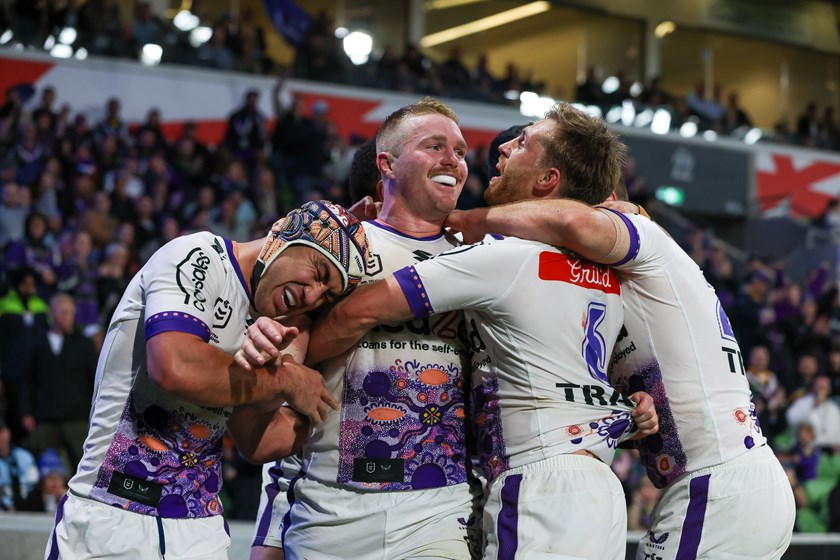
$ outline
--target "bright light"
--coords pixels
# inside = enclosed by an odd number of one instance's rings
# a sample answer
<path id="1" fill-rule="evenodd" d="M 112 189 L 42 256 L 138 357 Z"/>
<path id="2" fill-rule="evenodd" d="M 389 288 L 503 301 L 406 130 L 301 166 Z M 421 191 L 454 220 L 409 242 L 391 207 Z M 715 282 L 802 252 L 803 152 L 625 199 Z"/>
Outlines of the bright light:
<path id="1" fill-rule="evenodd" d="M 49 35 L 46 39 L 44 45 L 44 50 L 48 51 L 52 49 L 52 47 L 56 44 L 55 39 L 53 35 Z"/>
<path id="2" fill-rule="evenodd" d="M 601 108 L 595 105 L 589 105 L 582 108 L 583 111 L 592 118 L 595 119 L 601 118 L 603 114 Z"/>
<path id="3" fill-rule="evenodd" d="M 535 99 L 531 98 L 528 102 L 522 102 L 520 105 L 520 113 L 524 116 L 542 118 L 555 104 L 555 99 L 548 97 L 541 97 L 539 96 Z"/>
<path id="4" fill-rule="evenodd" d="M 621 118 L 622 108 L 617 106 L 615 106 L 608 110 L 605 118 L 607 122 L 613 124 L 618 122 Z"/>
<path id="5" fill-rule="evenodd" d="M 676 30 L 676 25 L 671 21 L 663 21 L 657 25 L 654 31 L 656 38 L 661 39 L 668 35 L 672 33 Z"/>
<path id="6" fill-rule="evenodd" d="M 685 194 L 683 189 L 672 186 L 662 186 L 657 189 L 655 193 L 656 198 L 666 204 L 673 206 L 682 206 L 685 200 Z"/>
<path id="7" fill-rule="evenodd" d="M 349 34 L 349 30 L 347 28 L 343 27 L 339 27 L 335 29 L 334 33 L 335 37 L 339 39 L 343 39 L 345 37 Z"/>
<path id="8" fill-rule="evenodd" d="M 642 83 L 638 81 L 632 83 L 629 89 L 631 96 L 636 97 L 640 95 L 644 91 L 644 87 Z"/>
<path id="9" fill-rule="evenodd" d="M 72 47 L 68 46 L 70 45 L 57 44 L 49 51 L 51 55 L 57 58 L 70 58 L 73 54 Z"/>
<path id="10" fill-rule="evenodd" d="M 8 43 L 12 40 L 13 36 L 13 33 L 11 29 L 7 29 L 1 36 L 0 34 L 0 45 L 4 45 Z"/>
<path id="11" fill-rule="evenodd" d="M 697 134 L 698 128 L 697 124 L 691 121 L 687 121 L 682 124 L 679 130 L 680 135 L 685 138 L 689 138 L 693 137 Z"/>
<path id="12" fill-rule="evenodd" d="M 343 38 L 343 47 L 345 52 L 353 64 L 360 65 L 367 62 L 371 54 L 373 45 L 372 38 L 368 33 L 361 31 L 353 31 Z"/>
<path id="13" fill-rule="evenodd" d="M 482 18 L 435 33 L 428 35 L 420 39 L 420 47 L 428 48 L 460 38 L 464 36 L 481 32 L 525 18 L 551 10 L 551 4 L 547 1 L 535 1 L 525 5 Z"/>
<path id="14" fill-rule="evenodd" d="M 636 114 L 635 108 L 631 100 L 623 100 L 621 108 L 621 123 L 625 126 L 630 126 L 633 124 Z"/>
<path id="15" fill-rule="evenodd" d="M 713 141 L 717 139 L 717 133 L 712 130 L 708 130 L 703 133 L 703 138 L 708 141 Z"/>
<path id="16" fill-rule="evenodd" d="M 633 125 L 639 128 L 644 128 L 651 124 L 654 116 L 654 112 L 650 109 L 645 109 L 636 116 Z"/>
<path id="17" fill-rule="evenodd" d="M 666 109 L 657 109 L 651 124 L 651 131 L 657 134 L 667 134 L 670 129 L 671 115 Z"/>
<path id="18" fill-rule="evenodd" d="M 615 76 L 608 76 L 603 82 L 602 87 L 602 91 L 607 94 L 611 94 L 618 90 L 620 86 L 620 80 Z"/>
<path id="19" fill-rule="evenodd" d="M 762 136 L 762 131 L 757 128 L 751 128 L 746 134 L 743 141 L 747 144 L 755 144 Z"/>
<path id="20" fill-rule="evenodd" d="M 192 46 L 197 48 L 209 41 L 212 36 L 213 32 L 211 28 L 206 26 L 200 26 L 195 28 L 190 32 L 189 41 Z"/>
<path id="21" fill-rule="evenodd" d="M 156 44 L 145 44 L 142 49 L 140 57 L 140 60 L 142 64 L 150 66 L 158 65 L 161 60 L 163 50 L 161 46 Z"/>
<path id="22" fill-rule="evenodd" d="M 77 32 L 75 28 L 71 27 L 64 27 L 59 34 L 58 39 L 60 43 L 67 45 L 72 45 L 76 40 L 77 36 Z"/>
<path id="23" fill-rule="evenodd" d="M 519 96 L 519 100 L 523 103 L 528 103 L 535 100 L 540 96 L 536 93 L 531 91 L 522 91 Z"/>
<path id="24" fill-rule="evenodd" d="M 173 23 L 178 30 L 185 31 L 189 31 L 199 26 L 200 22 L 199 18 L 187 10 L 183 10 L 178 12 L 173 19 Z"/>
<path id="25" fill-rule="evenodd" d="M 503 94 L 505 98 L 511 101 L 516 101 L 514 100 L 520 99 L 520 93 L 516 90 L 511 89 L 504 92 L 504 94 Z"/>
<path id="26" fill-rule="evenodd" d="M 78 48 L 75 53 L 75 58 L 81 60 L 85 60 L 88 56 L 88 51 L 83 47 Z"/>

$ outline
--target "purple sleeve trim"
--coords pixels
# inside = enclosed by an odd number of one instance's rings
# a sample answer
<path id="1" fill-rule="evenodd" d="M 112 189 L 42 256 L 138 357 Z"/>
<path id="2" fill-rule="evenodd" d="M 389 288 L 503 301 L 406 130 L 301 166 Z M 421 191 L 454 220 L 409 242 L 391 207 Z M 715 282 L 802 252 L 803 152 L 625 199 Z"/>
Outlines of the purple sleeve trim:
<path id="1" fill-rule="evenodd" d="M 145 323 L 146 339 L 147 341 L 154 336 L 163 332 L 174 331 L 183 332 L 197 336 L 205 342 L 209 342 L 210 338 L 210 329 L 203 321 L 191 315 L 182 312 L 172 311 L 167 312 L 160 312 L 147 319 Z"/>
<path id="2" fill-rule="evenodd" d="M 410 307 L 416 318 L 424 318 L 434 313 L 434 312 L 423 284 L 413 265 L 396 271 L 394 275 L 408 301 Z"/>
<path id="3" fill-rule="evenodd" d="M 615 213 L 617 215 L 623 220 L 627 227 L 630 235 L 630 246 L 627 255 L 619 261 L 615 263 L 604 263 L 610 266 L 620 266 L 635 258 L 638 254 L 640 249 L 640 238 L 636 226 L 622 213 L 612 209 L 601 206 L 599 208 Z"/>

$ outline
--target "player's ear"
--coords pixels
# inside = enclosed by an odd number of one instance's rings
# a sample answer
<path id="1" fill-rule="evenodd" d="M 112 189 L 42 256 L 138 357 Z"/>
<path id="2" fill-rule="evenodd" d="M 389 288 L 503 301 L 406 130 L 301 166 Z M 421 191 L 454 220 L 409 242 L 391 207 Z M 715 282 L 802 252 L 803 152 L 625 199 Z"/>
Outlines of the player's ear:
<path id="1" fill-rule="evenodd" d="M 387 178 L 392 179 L 395 177 L 394 170 L 394 163 L 397 159 L 388 152 L 381 152 L 377 154 L 376 161 L 377 166 L 381 174 Z"/>
<path id="2" fill-rule="evenodd" d="M 537 180 L 534 186 L 534 194 L 539 197 L 545 197 L 550 195 L 560 188 L 562 175 L 557 167 L 551 167 L 544 170 Z"/>

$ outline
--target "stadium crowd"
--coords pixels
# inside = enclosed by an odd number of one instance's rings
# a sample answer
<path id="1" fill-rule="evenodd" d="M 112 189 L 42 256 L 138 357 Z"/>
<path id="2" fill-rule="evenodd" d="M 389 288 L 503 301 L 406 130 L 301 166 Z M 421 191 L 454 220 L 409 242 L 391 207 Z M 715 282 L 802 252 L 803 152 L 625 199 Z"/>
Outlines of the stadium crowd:
<path id="1" fill-rule="evenodd" d="M 77 463 L 87 424 L 96 360 L 110 317 L 129 280 L 156 249 L 183 233 L 206 230 L 238 241 L 260 237 L 270 223 L 304 200 L 325 198 L 346 204 L 351 202 L 347 184 L 352 157 L 364 137 L 343 138 L 334 130 L 326 103 L 315 103 L 309 115 L 296 100 L 288 108 L 277 102 L 274 128 L 256 106 L 258 92 L 248 92 L 241 108 L 232 108 L 226 133 L 215 146 L 200 143 L 190 122 L 172 141 L 163 136 L 160 113 L 152 107 L 144 124 L 131 128 L 122 120 L 120 99 L 109 99 L 102 121 L 89 123 L 69 106 L 57 106 L 61 94 L 48 86 L 37 92 L 25 86 L 6 90 L 0 116 L 0 510 L 51 511 L 66 488 L 66 481 Z M 799 510 L 797 529 L 804 532 L 840 531 L 840 295 L 828 266 L 814 271 L 804 284 L 791 281 L 780 266 L 753 259 L 741 271 L 714 237 L 698 227 L 685 246 L 715 288 L 737 333 L 760 424 L 788 470 Z M 347 81 L 417 93 L 461 96 L 502 103 L 507 89 L 541 88 L 527 83 L 512 64 L 505 78 L 494 78 L 485 63 L 468 70 L 455 50 L 447 61 L 435 66 L 417 48 L 407 47 L 401 57 L 390 51 L 348 76 L 326 20 L 314 26 L 295 63 L 293 76 L 316 80 Z M 68 2 L 63 18 L 75 18 L 93 54 L 137 57 L 137 45 L 149 41 L 143 34 L 165 33 L 167 28 L 141 7 L 133 26 L 120 26 L 112 0 L 91 0 L 84 5 L 102 9 L 74 11 L 75 2 Z M 260 29 L 246 19 L 215 24 L 213 40 L 195 55 L 210 67 L 260 72 L 271 70 Z M 706 120 L 708 128 L 749 125 L 749 119 L 733 95 L 724 106 L 719 87 L 712 102 L 704 100 L 701 90 L 682 101 L 665 93 L 655 81 L 639 96 L 639 103 L 669 105 Z M 226 448 L 225 499 L 228 518 L 253 520 L 260 488 L 260 468 L 242 461 L 229 441 Z M 658 495 L 630 451 L 621 451 L 613 466 L 626 488 L 630 529 L 645 529 Z M 16 2 L 14 22 L 0 20 L 0 27 L 13 24 L 20 40 L 64 27 L 67 22 L 45 2 Z M 793 139 L 809 145 L 837 148 L 838 127 L 829 110 L 820 119 L 815 105 L 801 118 Z M 458 207 L 481 205 L 482 188 L 487 182 L 487 146 L 474 146 L 469 155 L 471 176 Z M 577 91 L 578 100 L 589 103 L 608 103 L 594 73 Z M 627 174 L 628 190 L 638 198 L 645 194 L 634 171 Z"/>

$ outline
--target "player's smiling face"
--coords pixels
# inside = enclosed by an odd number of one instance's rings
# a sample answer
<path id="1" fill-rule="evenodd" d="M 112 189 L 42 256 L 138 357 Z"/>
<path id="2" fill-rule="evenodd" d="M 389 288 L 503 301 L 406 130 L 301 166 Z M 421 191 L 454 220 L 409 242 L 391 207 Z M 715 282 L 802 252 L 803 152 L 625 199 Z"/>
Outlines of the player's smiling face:
<path id="1" fill-rule="evenodd" d="M 338 299 L 343 289 L 343 280 L 336 265 L 321 252 L 305 245 L 294 245 L 285 249 L 269 266 L 259 283 L 253 299 L 259 314 L 274 318 L 296 316 L 314 309 L 325 303 L 330 303 Z"/>
<path id="2" fill-rule="evenodd" d="M 408 118 L 402 125 L 404 132 L 402 150 L 399 156 L 392 155 L 391 170 L 385 174 L 387 178 L 396 180 L 395 195 L 403 199 L 410 209 L 427 219 L 435 219 L 444 217 L 453 210 L 467 177 L 468 170 L 466 160 L 467 145 L 458 126 L 453 120 L 437 113 Z"/>
<path id="3" fill-rule="evenodd" d="M 492 178 L 484 195 L 486 201 L 490 206 L 529 199 L 533 184 L 544 174 L 545 169 L 541 164 L 545 149 L 540 137 L 549 133 L 555 125 L 551 120 L 541 120 L 525 128 L 520 135 L 499 147 L 500 156 L 497 166 L 501 176 Z"/>

